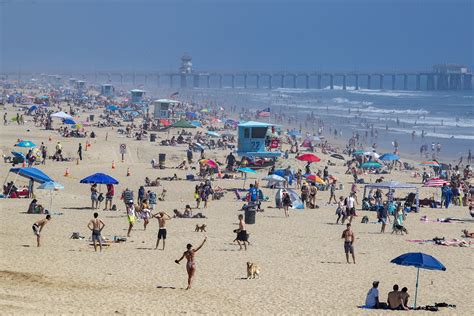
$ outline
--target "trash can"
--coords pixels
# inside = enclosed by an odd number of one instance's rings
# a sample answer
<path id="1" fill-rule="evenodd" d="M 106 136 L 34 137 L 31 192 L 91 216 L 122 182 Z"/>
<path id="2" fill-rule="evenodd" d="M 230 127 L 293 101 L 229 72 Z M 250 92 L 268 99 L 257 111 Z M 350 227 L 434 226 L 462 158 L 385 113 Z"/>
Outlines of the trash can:
<path id="1" fill-rule="evenodd" d="M 162 153 L 160 153 L 159 156 L 159 163 L 165 163 L 166 159 L 166 154 Z"/>
<path id="2" fill-rule="evenodd" d="M 89 114 L 89 121 L 92 121 L 90 122 L 94 121 L 94 119 L 95 115 L 91 114 L 90 116 Z"/>
<path id="3" fill-rule="evenodd" d="M 162 153 L 160 153 L 158 159 L 159 157 L 159 167 L 160 169 L 164 169 L 165 168 L 166 154 Z"/>
<path id="4" fill-rule="evenodd" d="M 150 133 L 150 142 L 155 142 L 156 140 L 156 135 L 157 137 L 156 133 Z"/>
<path id="5" fill-rule="evenodd" d="M 256 210 L 249 208 L 245 210 L 245 217 L 244 219 L 246 224 L 255 224 L 256 216 Z"/>

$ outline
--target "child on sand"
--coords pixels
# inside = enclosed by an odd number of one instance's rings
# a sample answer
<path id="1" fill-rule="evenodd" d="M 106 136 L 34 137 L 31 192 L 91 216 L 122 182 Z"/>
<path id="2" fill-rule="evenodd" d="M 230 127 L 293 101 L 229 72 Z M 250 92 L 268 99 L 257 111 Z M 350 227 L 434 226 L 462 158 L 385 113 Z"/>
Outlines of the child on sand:
<path id="1" fill-rule="evenodd" d="M 127 216 L 129 224 L 128 232 L 127 233 L 127 237 L 130 237 L 130 234 L 136 220 L 135 208 L 133 202 L 131 203 L 126 204 L 127 212 Z"/>

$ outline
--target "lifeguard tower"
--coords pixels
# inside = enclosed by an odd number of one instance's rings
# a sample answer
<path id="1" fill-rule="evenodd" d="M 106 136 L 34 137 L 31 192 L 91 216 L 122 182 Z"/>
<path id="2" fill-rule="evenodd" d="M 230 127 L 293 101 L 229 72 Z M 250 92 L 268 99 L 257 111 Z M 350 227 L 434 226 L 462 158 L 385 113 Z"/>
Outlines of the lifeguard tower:
<path id="1" fill-rule="evenodd" d="M 69 83 L 69 87 L 74 88 L 76 85 L 77 79 L 75 78 L 69 78 L 68 83 Z"/>
<path id="2" fill-rule="evenodd" d="M 266 123 L 257 122 L 253 121 L 247 121 L 249 122 L 242 123 L 238 125 L 238 146 L 237 153 L 239 156 L 243 156 L 253 158 L 258 157 L 265 158 L 280 157 L 282 152 L 278 151 L 267 151 L 267 137 L 269 129 L 273 127 L 274 125 Z"/>
<path id="3" fill-rule="evenodd" d="M 141 104 L 144 96 L 145 95 L 145 91 L 137 89 L 134 89 L 130 91 L 131 93 L 131 103 L 134 104 Z"/>
<path id="4" fill-rule="evenodd" d="M 114 95 L 114 90 L 115 92 L 114 86 L 110 84 L 102 84 L 101 87 L 101 95 L 106 97 L 110 97 Z"/>
<path id="5" fill-rule="evenodd" d="M 166 119 L 170 118 L 172 112 L 172 108 L 180 103 L 179 102 L 179 101 L 167 99 L 158 99 L 160 100 L 155 100 L 152 105 L 153 107 L 153 118 L 156 119 Z"/>
<path id="6" fill-rule="evenodd" d="M 75 88 L 76 88 L 79 94 L 80 94 L 84 93 L 85 89 L 85 81 L 79 80 L 75 82 Z"/>
<path id="7" fill-rule="evenodd" d="M 61 76 L 57 75 L 50 75 L 49 77 L 49 81 L 55 88 L 59 88 L 61 85 L 61 78 L 62 80 Z"/>

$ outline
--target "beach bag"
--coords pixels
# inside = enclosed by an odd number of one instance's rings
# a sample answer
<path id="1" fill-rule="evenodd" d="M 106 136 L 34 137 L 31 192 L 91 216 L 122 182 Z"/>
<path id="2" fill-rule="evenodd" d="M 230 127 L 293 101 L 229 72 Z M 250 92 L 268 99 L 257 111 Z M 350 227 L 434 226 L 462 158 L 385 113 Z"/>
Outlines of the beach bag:
<path id="1" fill-rule="evenodd" d="M 150 192 L 148 195 L 148 199 L 150 204 L 156 204 L 156 193 L 154 192 Z"/>
<path id="2" fill-rule="evenodd" d="M 362 204 L 362 210 L 368 210 L 370 209 L 370 205 L 368 201 L 366 200 L 364 200 Z"/>
<path id="3" fill-rule="evenodd" d="M 369 221 L 369 220 L 368 216 L 363 216 L 361 223 L 367 224 Z"/>
<path id="4" fill-rule="evenodd" d="M 98 197 L 98 201 L 100 202 L 104 201 L 104 198 L 103 193 L 100 193 Z"/>

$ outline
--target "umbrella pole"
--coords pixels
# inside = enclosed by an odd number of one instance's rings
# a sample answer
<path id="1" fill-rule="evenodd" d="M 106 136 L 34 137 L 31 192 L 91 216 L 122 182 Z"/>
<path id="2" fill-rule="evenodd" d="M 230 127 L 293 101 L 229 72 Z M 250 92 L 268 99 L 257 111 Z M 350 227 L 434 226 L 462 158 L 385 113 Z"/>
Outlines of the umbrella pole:
<path id="1" fill-rule="evenodd" d="M 414 305 L 414 309 L 416 309 L 417 296 L 419 281 L 419 267 L 417 270 L 416 288 L 415 292 Z"/>

